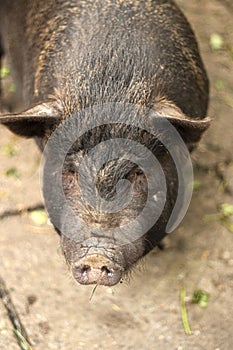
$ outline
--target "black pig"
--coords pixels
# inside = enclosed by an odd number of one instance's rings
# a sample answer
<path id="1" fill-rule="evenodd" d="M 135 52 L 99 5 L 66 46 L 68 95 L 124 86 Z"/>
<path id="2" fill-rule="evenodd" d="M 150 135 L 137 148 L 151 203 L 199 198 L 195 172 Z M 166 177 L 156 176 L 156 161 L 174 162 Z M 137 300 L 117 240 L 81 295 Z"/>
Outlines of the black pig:
<path id="1" fill-rule="evenodd" d="M 143 256 L 161 241 L 168 231 L 167 226 L 179 194 L 180 179 L 176 161 L 168 148 L 177 151 L 178 159 L 187 159 L 186 149 L 180 145 L 180 136 L 191 152 L 209 125 L 206 115 L 208 102 L 208 79 L 200 57 L 195 37 L 185 17 L 171 0 L 114 0 L 87 1 L 75 0 L 0 0 L 0 52 L 7 55 L 20 100 L 24 107 L 24 112 L 0 116 L 0 122 L 18 135 L 35 138 L 42 151 L 45 150 L 44 196 L 49 215 L 57 231 L 61 236 L 62 248 L 76 280 L 83 284 L 113 285 L 119 282 L 124 274 Z M 178 133 L 175 138 L 170 134 L 169 125 L 174 126 Z M 155 157 L 160 165 L 155 172 L 152 163 Z M 149 212 L 137 220 L 149 202 Z M 91 150 L 99 144 L 97 156 L 93 156 Z M 91 160 L 82 166 L 85 156 L 90 156 Z M 143 145 L 146 154 L 133 143 Z M 152 199 L 147 203 L 148 195 L 152 190 Z M 117 139 L 117 143 L 105 143 Z M 137 222 L 136 227 L 129 224 L 133 222 Z M 92 181 L 96 186 L 92 192 Z M 133 146 L 133 153 L 127 154 Z M 84 196 L 85 191 L 91 200 Z M 149 185 L 152 180 L 154 187 Z"/>

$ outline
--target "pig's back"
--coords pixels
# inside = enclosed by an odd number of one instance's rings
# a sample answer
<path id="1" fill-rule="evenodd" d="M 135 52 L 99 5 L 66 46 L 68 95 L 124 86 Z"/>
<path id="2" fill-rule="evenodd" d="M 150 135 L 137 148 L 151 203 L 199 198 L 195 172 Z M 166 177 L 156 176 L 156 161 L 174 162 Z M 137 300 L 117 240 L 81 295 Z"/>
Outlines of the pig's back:
<path id="1" fill-rule="evenodd" d="M 152 107 L 157 98 L 163 97 L 174 102 L 188 115 L 195 118 L 203 118 L 206 114 L 208 95 L 208 81 L 198 51 L 197 45 L 192 31 L 179 9 L 171 1 L 105 1 L 80 1 L 72 0 L 67 2 L 60 0 L 35 1 L 23 0 L 6 1 L 0 0 L 0 8 L 3 13 L 3 35 L 11 37 L 4 41 L 10 43 L 7 48 L 19 85 L 23 91 L 25 107 L 35 102 L 46 99 L 50 95 L 58 95 L 71 109 L 84 108 L 92 103 L 119 101 L 143 104 Z"/>

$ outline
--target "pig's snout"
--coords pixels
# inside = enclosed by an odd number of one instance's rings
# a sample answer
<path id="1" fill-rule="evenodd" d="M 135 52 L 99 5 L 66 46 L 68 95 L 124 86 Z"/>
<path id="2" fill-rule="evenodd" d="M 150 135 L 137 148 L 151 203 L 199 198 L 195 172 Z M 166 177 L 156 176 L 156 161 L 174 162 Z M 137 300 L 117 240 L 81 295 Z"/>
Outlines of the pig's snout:
<path id="1" fill-rule="evenodd" d="M 74 263 L 72 268 L 74 277 L 80 284 L 96 284 L 108 286 L 112 286 L 118 283 L 122 276 L 122 270 L 120 266 L 118 266 L 105 256 L 96 254 L 91 255 L 87 256 Z"/>

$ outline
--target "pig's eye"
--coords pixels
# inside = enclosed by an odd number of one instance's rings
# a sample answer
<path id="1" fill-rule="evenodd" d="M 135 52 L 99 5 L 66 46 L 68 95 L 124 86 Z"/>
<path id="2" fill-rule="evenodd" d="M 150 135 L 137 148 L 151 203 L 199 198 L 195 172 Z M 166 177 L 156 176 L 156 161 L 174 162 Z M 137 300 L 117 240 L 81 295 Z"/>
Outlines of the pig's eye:
<path id="1" fill-rule="evenodd" d="M 68 172 L 71 174 L 77 174 L 77 172 L 74 166 L 70 166 L 68 169 Z"/>
<path id="2" fill-rule="evenodd" d="M 147 180 L 145 175 L 141 169 L 137 167 L 136 167 L 129 172 L 126 178 L 128 180 L 133 184 L 134 191 L 137 192 L 143 192 L 147 193 Z"/>
<path id="3" fill-rule="evenodd" d="M 76 167 L 74 164 L 70 163 L 71 164 L 65 164 L 63 170 L 63 179 L 64 181 L 72 183 L 77 181 L 78 177 L 78 175 Z"/>
<path id="4" fill-rule="evenodd" d="M 70 175 L 74 174 L 73 175 L 77 174 L 77 170 L 75 164 L 71 163 L 64 166 L 64 171 L 65 173 L 69 173 Z"/>
<path id="5" fill-rule="evenodd" d="M 133 169 L 127 174 L 126 178 L 131 181 L 133 182 L 134 181 L 139 177 L 143 177 L 145 176 L 143 172 L 143 171 L 139 168 L 138 167 Z"/>

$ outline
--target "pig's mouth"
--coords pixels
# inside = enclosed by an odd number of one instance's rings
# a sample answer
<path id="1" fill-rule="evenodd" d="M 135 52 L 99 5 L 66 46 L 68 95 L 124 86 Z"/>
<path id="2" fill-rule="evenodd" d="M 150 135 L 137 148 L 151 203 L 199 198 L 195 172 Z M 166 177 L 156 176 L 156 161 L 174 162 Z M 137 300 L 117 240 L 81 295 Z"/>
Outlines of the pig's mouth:
<path id="1" fill-rule="evenodd" d="M 78 283 L 86 285 L 91 284 L 95 284 L 108 286 L 112 286 L 116 284 L 121 280 L 123 272 L 123 268 L 118 265 L 105 256 L 101 254 L 90 254 L 79 260 L 71 265 L 72 271 L 74 277 Z"/>

